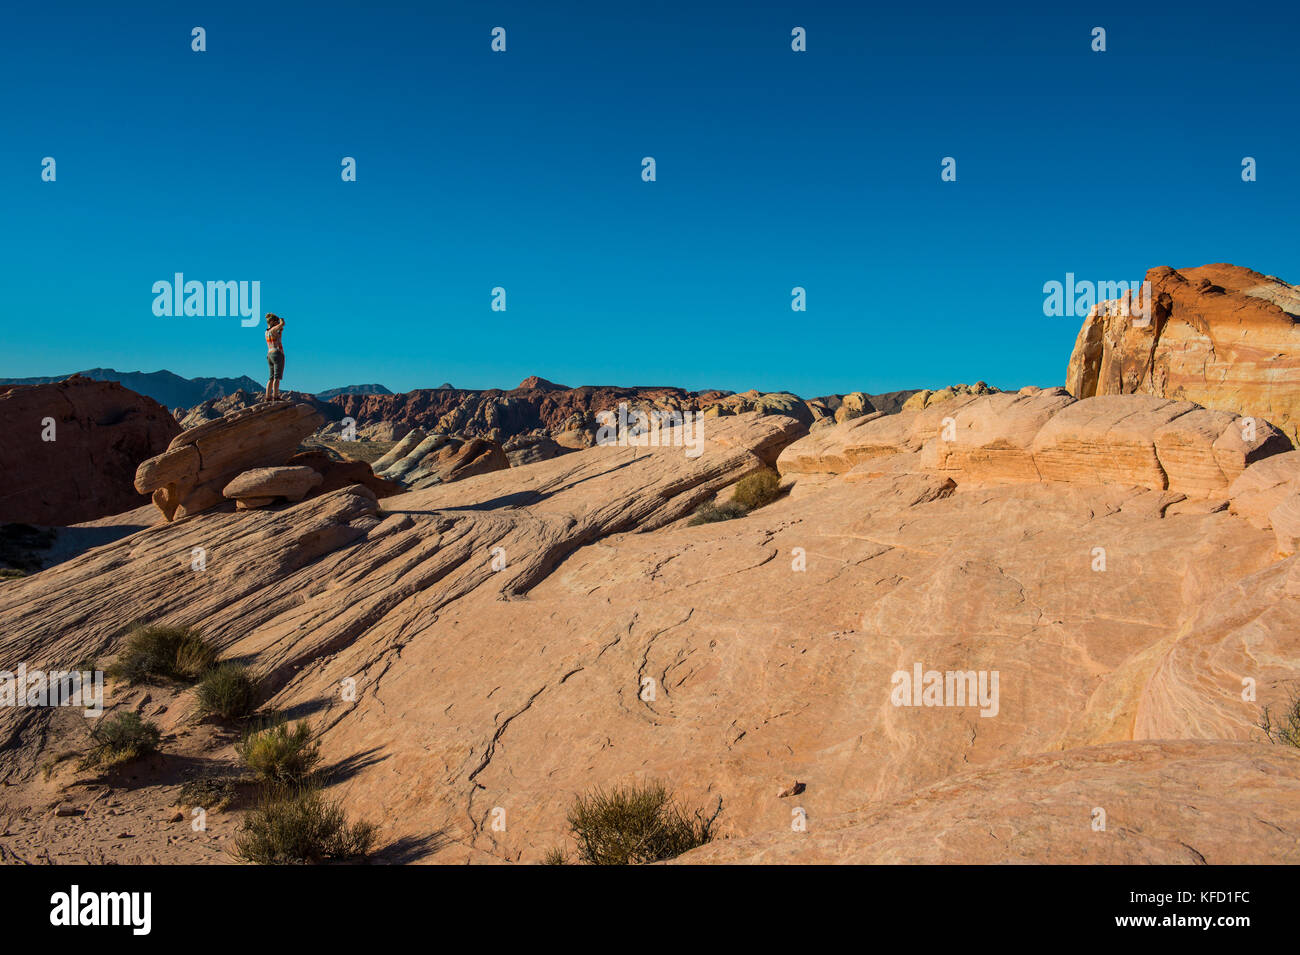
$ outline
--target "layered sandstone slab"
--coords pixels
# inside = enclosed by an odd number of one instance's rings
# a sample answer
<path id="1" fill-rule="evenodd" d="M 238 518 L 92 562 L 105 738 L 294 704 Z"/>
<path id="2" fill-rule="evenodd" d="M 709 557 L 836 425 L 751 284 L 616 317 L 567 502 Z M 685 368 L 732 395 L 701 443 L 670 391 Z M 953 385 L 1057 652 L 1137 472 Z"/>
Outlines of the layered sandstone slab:
<path id="1" fill-rule="evenodd" d="M 1077 401 L 1062 389 L 1023 388 L 1020 392 L 953 398 L 919 412 L 870 416 L 815 430 L 783 451 L 777 465 L 784 476 L 872 473 L 875 461 L 898 455 L 904 468 L 943 472 L 959 483 L 1007 483 L 1041 481 L 1088 485 L 1133 485 L 1203 499 L 1227 499 L 1230 485 L 1253 464 L 1291 449 L 1290 440 L 1265 421 L 1246 421 L 1232 414 L 1145 395 L 1109 395 Z"/>
<path id="2" fill-rule="evenodd" d="M 927 465 L 937 470 L 961 472 L 973 479 L 991 482 L 1040 480 L 1040 475 L 1031 448 L 1036 435 L 1052 417 L 1075 401 L 1062 389 L 1027 388 L 1018 393 L 1001 393 L 967 404 L 952 415 L 952 428 L 928 445 Z"/>
<path id="3" fill-rule="evenodd" d="M 1109 696 L 1138 694 L 1132 727 L 1133 739 L 1164 739 L 1187 736 L 1248 739 L 1263 738 L 1258 728 L 1263 706 L 1281 720 L 1295 695 L 1296 663 L 1300 654 L 1300 561 L 1293 557 L 1271 563 L 1218 592 L 1205 586 L 1217 576 L 1211 567 L 1178 584 L 1206 589 L 1210 596 L 1186 623 L 1174 629 L 1146 654 L 1138 655 L 1123 671 L 1104 681 L 1096 697 L 1100 709 Z"/>
<path id="4" fill-rule="evenodd" d="M 262 393 L 257 390 L 238 389 L 230 394 L 206 400 L 187 409 L 178 409 L 177 417 L 182 429 L 186 430 L 221 419 L 232 412 L 248 409 L 254 409 L 264 404 Z M 340 420 L 344 415 L 339 406 L 307 393 L 289 391 L 281 393 L 281 399 L 296 404 L 309 404 L 330 424 L 322 428 L 323 433 L 336 434 L 341 430 Z"/>
<path id="5" fill-rule="evenodd" d="M 324 493 L 353 484 L 364 485 L 381 498 L 400 492 L 403 488 L 400 484 L 377 477 L 369 464 L 363 461 L 345 460 L 325 450 L 313 449 L 297 453 L 288 460 L 287 467 L 308 467 L 322 475 L 322 480 L 312 493 Z"/>
<path id="6" fill-rule="evenodd" d="M 1251 464 L 1234 480 L 1229 490 L 1230 510 L 1262 529 L 1270 529 L 1269 513 L 1293 492 L 1300 489 L 1300 451 L 1290 451 L 1269 457 Z"/>
<path id="7" fill-rule="evenodd" d="M 1048 421 L 1035 437 L 1030 449 L 1044 480 L 1084 484 L 1127 484 L 1162 490 L 1169 486 L 1155 446 L 1155 432 L 1196 407 L 1189 402 L 1176 402 L 1143 396 L 1108 396 L 1075 402 Z"/>
<path id="8" fill-rule="evenodd" d="M 875 412 L 836 425 L 819 428 L 783 451 L 777 465 L 782 475 L 842 474 L 869 460 L 897 454 L 909 454 L 920 450 L 927 441 L 940 437 L 946 425 L 965 407 L 981 399 L 972 395 L 954 395 L 947 400 L 920 410 L 907 410 L 894 414 Z"/>
<path id="9" fill-rule="evenodd" d="M 1265 422 L 1252 422 L 1247 430 L 1236 415 L 1199 408 L 1191 403 L 1137 395 L 1107 395 L 1081 400 L 1061 410 L 1042 427 L 1030 449 L 1043 479 L 1096 484 L 1120 483 L 1176 491 L 1195 496 L 1226 496 L 1229 486 L 1250 463 L 1290 448 L 1290 441 Z"/>
<path id="10" fill-rule="evenodd" d="M 429 436 L 419 428 L 414 428 L 409 431 L 387 452 L 372 463 L 372 467 L 376 474 L 381 474 L 413 451 L 415 447 Z"/>
<path id="11" fill-rule="evenodd" d="M 153 400 L 132 392 L 118 384 L 73 376 L 64 381 L 51 384 L 0 387 L 0 471 L 3 475 L 3 490 L 0 494 L 0 520 L 45 525 L 66 525 L 89 521 L 135 508 L 147 502 L 131 489 L 131 477 L 139 461 L 163 450 L 180 429 L 166 409 Z"/>
<path id="12" fill-rule="evenodd" d="M 464 438 L 443 434 L 426 435 L 416 428 L 376 463 L 376 470 L 381 477 L 417 489 L 509 468 L 511 463 L 501 445 L 494 441 L 482 438 Z"/>
<path id="13" fill-rule="evenodd" d="M 153 492 L 153 500 L 167 520 L 177 520 L 217 506 L 225 500 L 222 491 L 241 472 L 259 468 L 281 466 L 297 451 L 300 442 L 324 423 L 323 417 L 308 404 L 297 404 L 286 401 L 235 410 L 219 418 L 191 428 L 177 435 L 162 454 L 142 462 L 136 471 L 135 488 L 142 493 Z"/>
<path id="14" fill-rule="evenodd" d="M 1300 492 L 1293 491 L 1269 512 L 1269 520 L 1276 538 L 1279 554 L 1286 556 L 1295 554 L 1300 548 Z"/>
<path id="15" fill-rule="evenodd" d="M 1236 266 L 1217 264 L 1180 270 L 1164 267 L 1149 270 L 1145 278 L 1151 283 L 1152 314 L 1148 319 L 1099 305 L 1091 311 L 1080 330 L 1067 369 L 1066 388 L 1079 399 L 1096 395 L 1143 394 L 1195 402 L 1203 407 L 1271 421 L 1295 441 L 1300 420 L 1300 289 L 1279 279 Z"/>
<path id="16" fill-rule="evenodd" d="M 677 858 L 677 864 L 982 864 L 1037 863 L 1108 865 L 1143 864 L 1221 864 L 1248 861 L 1289 865 L 1300 862 L 1300 756 L 1276 747 L 1250 743 L 1164 742 L 1112 744 L 1024 758 L 1001 768 L 963 773 L 944 783 L 880 807 L 810 821 L 807 832 L 778 830 L 746 838 L 715 842 Z M 1257 810 L 1265 802 L 1272 808 L 1267 819 L 1260 818 Z"/>
<path id="17" fill-rule="evenodd" d="M 1080 835 L 1093 835 L 1091 810 L 1101 804 L 1135 861 L 1173 859 L 1157 812 L 1196 833 L 1193 851 L 1220 862 L 1261 858 L 1256 833 L 1268 830 L 1285 846 L 1297 822 L 1287 751 L 1246 744 L 1255 710 L 1240 698 L 1242 676 L 1256 676 L 1264 706 L 1300 674 L 1286 621 L 1300 603 L 1272 534 L 1225 510 L 1170 514 L 1164 490 L 1049 480 L 973 487 L 960 473 L 919 469 L 920 449 L 935 440 L 946 411 L 934 421 L 911 417 L 894 453 L 865 458 L 849 472 L 797 474 L 794 493 L 735 521 L 688 527 L 693 509 L 775 459 L 806 430 L 787 415 L 706 418 L 698 459 L 678 447 L 601 447 L 387 498 L 382 514 L 372 493 L 353 486 L 272 511 L 217 513 L 149 529 L 0 590 L 0 658 L 37 664 L 112 657 L 133 620 L 201 625 L 227 656 L 247 661 L 266 682 L 269 708 L 306 714 L 320 734 L 325 764 L 347 769 L 333 789 L 352 815 L 381 823 L 381 844 L 411 845 L 410 856 L 437 862 L 537 861 L 567 840 L 565 817 L 574 797 L 593 788 L 663 778 L 687 807 L 723 805 L 720 845 L 790 833 L 792 806 L 806 809 L 813 837 L 838 815 L 878 811 L 960 778 L 979 804 L 1003 808 L 1003 835 L 1026 834 L 1022 844 L 968 835 L 967 808 L 948 799 L 930 816 L 946 861 L 1078 859 L 1067 796 L 1072 782 Z M 0 806 L 17 829 L 12 794 L 40 784 L 42 762 L 66 742 L 49 709 L 0 709 L 0 738 L 8 741 Z M 916 667 L 1000 674 L 996 714 L 968 706 L 894 706 L 893 680 Z M 1152 756 L 1149 768 L 1079 755 L 1083 748 L 1134 742 L 1135 726 L 1169 739 L 1207 741 L 1193 754 Z M 188 733 L 192 703 L 178 697 L 159 718 L 166 732 Z M 1195 813 L 1238 838 L 1201 843 Z M 228 740 L 194 758 L 235 762 Z M 1018 789 L 1043 794 L 1056 822 L 1034 800 L 1011 798 Z M 1220 664 L 1204 681 L 1194 677 L 1198 658 Z M 491 826 L 497 806 L 508 811 L 508 830 Z M 170 849 L 210 857 L 191 839 Z M 191 562 L 196 546 L 208 553 L 203 572 Z M 792 779 L 806 791 L 781 799 Z M 1118 802 L 1091 801 L 1094 787 Z M 355 700 L 338 691 L 351 679 Z"/>
<path id="18" fill-rule="evenodd" d="M 275 498 L 282 497 L 290 501 L 300 501 L 309 491 L 322 483 L 322 475 L 312 468 L 303 465 L 251 469 L 242 473 L 223 488 L 223 496 L 232 499 L 264 499 L 268 501 Z"/>

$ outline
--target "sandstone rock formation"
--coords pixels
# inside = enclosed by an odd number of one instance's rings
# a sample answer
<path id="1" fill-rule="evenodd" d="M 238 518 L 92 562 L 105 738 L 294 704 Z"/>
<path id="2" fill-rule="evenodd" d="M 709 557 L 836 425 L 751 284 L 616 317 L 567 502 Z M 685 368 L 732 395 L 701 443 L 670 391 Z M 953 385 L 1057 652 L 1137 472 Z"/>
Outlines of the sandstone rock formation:
<path id="1" fill-rule="evenodd" d="M 351 435 L 353 439 L 386 442 L 396 442 L 412 430 L 412 426 L 402 422 L 381 421 L 350 425 L 342 420 L 330 422 L 317 431 L 317 437 L 339 440 L 349 440 L 344 435 Z"/>
<path id="2" fill-rule="evenodd" d="M 1209 411 L 1193 404 L 1143 396 L 1106 396 L 1081 400 L 1055 414 L 1036 435 L 1030 451 L 1041 475 L 1048 480 L 1103 484 L 1116 483 L 1136 484 L 1154 489 L 1170 489 L 1190 495 L 1226 495 L 1230 483 L 1254 460 L 1290 448 L 1290 441 L 1264 422 L 1247 441 L 1236 415 Z"/>
<path id="3" fill-rule="evenodd" d="M 360 430 L 376 422 L 399 422 L 426 432 L 485 438 L 499 442 L 540 429 L 551 433 L 573 415 L 588 415 L 593 421 L 595 412 L 617 408 L 621 402 L 633 406 L 692 409 L 726 394 L 718 391 L 693 392 L 667 387 L 630 388 L 626 387 L 586 386 L 570 389 L 532 376 L 510 391 L 496 389 L 481 391 L 446 388 L 417 390 L 394 396 L 348 395 L 334 397 L 331 402 L 356 421 Z"/>
<path id="4" fill-rule="evenodd" d="M 164 407 L 115 383 L 74 377 L 52 384 L 0 387 L 0 422 L 4 436 L 0 443 L 0 472 L 4 475 L 0 494 L 0 520 L 48 525 L 67 525 L 96 519 L 134 508 L 145 502 L 131 487 L 131 476 L 140 460 L 160 452 L 180 429 Z"/>
<path id="5" fill-rule="evenodd" d="M 285 401 L 228 412 L 222 417 L 182 432 L 174 438 L 163 453 L 142 462 L 136 472 L 134 486 L 141 493 L 153 492 L 154 502 L 167 520 L 177 520 L 214 507 L 223 502 L 223 490 L 238 474 L 251 469 L 284 465 L 296 451 L 300 442 L 323 424 L 323 418 L 309 405 Z"/>
<path id="6" fill-rule="evenodd" d="M 74 377 L 103 382 L 115 382 L 131 392 L 150 398 L 166 408 L 190 408 L 212 399 L 220 398 L 233 393 L 241 388 L 250 392 L 258 392 L 260 385 L 246 376 L 235 378 L 220 378 L 200 377 L 189 379 L 165 370 L 147 373 L 137 371 L 123 372 L 109 368 L 94 368 L 80 371 L 72 375 L 66 374 L 49 377 L 0 379 L 0 386 L 12 385 L 52 384 Z"/>
<path id="7" fill-rule="evenodd" d="M 322 476 L 322 480 L 312 493 L 321 494 L 354 484 L 363 485 L 373 492 L 379 499 L 404 490 L 400 484 L 376 476 L 370 465 L 362 461 L 346 460 L 333 456 L 324 450 L 313 449 L 300 452 L 288 459 L 287 466 L 311 468 Z"/>
<path id="8" fill-rule="evenodd" d="M 749 412 L 756 412 L 760 414 L 778 414 L 792 417 L 808 427 L 818 417 L 807 402 L 790 393 L 773 393 L 763 394 L 754 389 L 743 393 L 727 396 L 713 403 L 703 405 L 700 410 L 707 416 L 742 414 Z"/>
<path id="9" fill-rule="evenodd" d="M 819 429 L 784 450 L 777 465 L 783 475 L 870 473 L 873 460 L 899 455 L 916 457 L 906 466 L 947 474 L 959 482 L 990 483 L 1048 481 L 1075 484 L 1137 486 L 1199 498 L 1229 499 L 1231 485 L 1254 463 L 1291 449 L 1290 440 L 1265 421 L 1251 421 L 1246 428 L 1237 416 L 1151 396 L 1103 396 L 1076 401 L 1062 389 L 1026 388 L 1017 393 L 958 396 L 919 411 L 906 410 L 894 416 L 869 415 L 832 428 Z"/>
<path id="10" fill-rule="evenodd" d="M 259 407 L 262 403 L 261 391 L 239 389 L 230 394 L 206 400 L 189 408 L 181 409 L 176 417 L 184 430 L 222 418 L 233 411 Z M 297 404 L 308 404 L 319 413 L 326 424 L 322 426 L 322 433 L 328 428 L 337 430 L 339 421 L 344 416 L 338 405 L 306 393 L 287 391 L 282 393 L 282 398 Z"/>
<path id="11" fill-rule="evenodd" d="M 867 415 L 877 410 L 868 396 L 860 392 L 854 392 L 844 396 L 839 406 L 832 413 L 835 423 L 840 423 Z"/>
<path id="12" fill-rule="evenodd" d="M 705 419 L 703 455 L 672 447 L 597 447 L 390 497 L 381 514 L 373 493 L 353 485 L 276 510 L 213 514 L 151 528 L 0 589 L 0 659 L 42 664 L 112 656 L 133 620 L 202 625 L 227 657 L 248 660 L 272 692 L 267 707 L 307 715 L 320 733 L 326 764 L 345 768 L 332 792 L 415 858 L 439 862 L 537 861 L 566 839 L 565 814 L 575 796 L 597 786 L 663 778 L 686 806 L 723 806 L 721 840 L 680 861 L 1295 862 L 1300 823 L 1300 754 L 1258 741 L 1259 706 L 1281 706 L 1300 671 L 1300 557 L 1278 558 L 1275 534 L 1224 508 L 1177 509 L 1142 482 L 1025 476 L 1039 436 L 1057 417 L 1083 405 L 1045 448 L 1104 462 L 1108 438 L 1132 475 L 1149 475 L 1172 447 L 1182 481 L 1202 487 L 1216 455 L 1215 419 L 1148 396 L 1074 402 L 1057 390 L 1028 389 L 1017 395 L 962 396 L 920 411 L 860 418 L 810 432 L 791 416 L 748 413 Z M 81 818 L 78 841 L 40 842 L 27 816 L 49 807 L 40 764 L 86 721 L 44 709 L 0 708 L 1 799 L 16 856 L 68 860 L 111 819 Z M 925 670 L 1000 674 L 996 714 L 965 705 L 890 705 L 898 673 Z M 778 460 L 797 491 L 738 520 L 688 527 L 691 511 L 743 477 Z M 183 696 L 157 718 L 198 759 L 232 759 L 229 741 L 192 733 Z M 195 838 L 149 851 L 205 862 L 220 854 Z M 1250 463 L 1233 483 L 1245 495 L 1273 485 L 1251 473 L 1285 454 Z M 1229 469 L 1264 445 L 1223 448 Z M 939 461 L 945 430 L 966 438 Z M 196 545 L 210 555 L 201 574 L 188 561 Z M 791 833 L 793 810 L 806 812 L 808 832 Z M 506 831 L 490 825 L 496 806 L 510 814 Z M 1242 699 L 1243 677 L 1256 681 L 1258 699 Z M 1097 806 L 1109 815 L 1104 832 L 1090 826 Z M 340 696 L 341 681 L 355 681 L 355 700 Z"/>
<path id="13" fill-rule="evenodd" d="M 312 468 L 304 466 L 283 466 L 250 469 L 241 473 L 224 487 L 223 496 L 237 501 L 240 509 L 265 506 L 279 497 L 291 502 L 301 501 L 309 491 L 322 483 L 322 474 Z"/>
<path id="14" fill-rule="evenodd" d="M 1300 289 L 1279 279 L 1236 266 L 1217 264 L 1179 270 L 1166 267 L 1152 268 L 1145 277 L 1151 284 L 1151 312 L 1149 319 L 1100 304 L 1093 308 L 1080 330 L 1068 365 L 1066 387 L 1075 397 L 1121 394 L 1144 394 L 1190 401 L 1211 409 L 1272 421 L 1296 441 L 1300 410 Z"/>
<path id="15" fill-rule="evenodd" d="M 506 441 L 502 446 L 511 466 L 520 466 L 557 457 L 574 449 L 564 447 L 548 434 L 543 432 L 516 436 Z"/>
<path id="16" fill-rule="evenodd" d="M 996 769 L 974 770 L 885 805 L 821 819 L 806 832 L 780 831 L 716 842 L 678 857 L 676 864 L 972 864 L 1041 863 L 1103 865 L 1164 864 L 1223 864 L 1243 861 L 1242 846 L 1256 846 L 1267 859 L 1292 865 L 1300 861 L 1296 822 L 1300 814 L 1300 784 L 1294 755 L 1249 744 L 1218 742 L 1150 742 L 1089 747 L 1023 758 Z M 1096 808 L 1105 810 L 1107 825 L 1124 833 L 1117 839 L 1091 827 Z M 1262 801 L 1278 807 L 1285 826 L 1260 818 L 1256 810 Z M 1092 793 L 1099 807 L 1083 805 Z"/>
<path id="17" fill-rule="evenodd" d="M 979 396 L 996 393 L 998 389 L 990 387 L 982 380 L 973 385 L 957 384 L 945 387 L 936 391 L 924 389 L 915 393 L 904 402 L 901 411 L 919 411 L 936 404 L 946 402 L 956 397 Z"/>
<path id="18" fill-rule="evenodd" d="M 501 446 L 496 442 L 480 438 L 465 439 L 445 434 L 427 435 L 418 428 L 407 435 L 388 453 L 375 462 L 374 468 L 380 477 L 399 482 L 410 488 L 424 488 L 510 467 L 510 462 Z"/>
<path id="19" fill-rule="evenodd" d="M 1300 451 L 1291 451 L 1263 459 L 1253 464 L 1234 480 L 1229 490 L 1230 510 L 1235 514 L 1241 516 L 1260 529 L 1270 529 L 1269 514 L 1292 493 L 1300 489 Z"/>
<path id="20" fill-rule="evenodd" d="M 1281 556 L 1290 556 L 1300 550 L 1300 493 L 1292 492 L 1269 512 L 1269 520 L 1277 541 L 1278 551 Z"/>
<path id="21" fill-rule="evenodd" d="M 692 392 L 677 388 L 584 386 L 570 389 L 531 375 L 514 390 L 466 391 L 445 386 L 438 389 L 411 391 L 403 395 L 339 395 L 331 402 L 356 422 L 357 435 L 380 440 L 398 440 L 407 429 L 419 427 L 424 433 L 487 438 L 504 444 L 527 435 L 547 435 L 566 451 L 594 447 L 598 412 L 617 411 L 622 403 L 635 410 L 701 412 L 714 416 L 755 412 L 788 415 L 806 425 L 837 416 L 841 421 L 877 410 L 895 413 L 913 390 L 872 396 L 861 392 L 805 400 L 787 393 L 762 393 L 757 390 L 736 394 L 713 390 Z M 338 424 L 330 424 L 322 435 L 337 431 Z"/>

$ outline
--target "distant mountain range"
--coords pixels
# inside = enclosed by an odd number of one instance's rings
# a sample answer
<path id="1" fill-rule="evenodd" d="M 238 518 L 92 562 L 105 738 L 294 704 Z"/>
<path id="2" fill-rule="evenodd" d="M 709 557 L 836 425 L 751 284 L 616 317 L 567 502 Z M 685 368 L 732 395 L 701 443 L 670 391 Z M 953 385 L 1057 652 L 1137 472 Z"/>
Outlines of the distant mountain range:
<path id="1" fill-rule="evenodd" d="M 362 385 L 352 385 L 329 389 L 316 393 L 316 397 L 322 400 L 327 400 L 339 395 L 390 395 L 394 393 L 381 384 L 364 384 Z"/>
<path id="2" fill-rule="evenodd" d="M 182 408 L 188 409 L 209 400 L 223 398 L 239 390 L 260 393 L 265 385 L 246 376 L 235 378 L 221 378 L 201 377 L 188 379 L 165 370 L 148 373 L 140 372 L 121 372 L 114 369 L 96 368 L 75 373 L 86 378 L 99 381 L 114 381 L 139 394 L 152 398 L 169 409 Z M 337 395 L 351 394 L 370 395 L 391 395 L 390 391 L 381 384 L 343 386 L 322 392 L 317 396 L 323 400 Z M 0 379 L 0 385 L 24 385 L 47 384 L 63 381 L 72 374 L 48 377 L 16 378 Z"/>
<path id="3" fill-rule="evenodd" d="M 397 395 L 381 384 L 348 385 L 317 392 L 313 400 L 337 406 L 360 421 L 396 421 L 427 428 L 442 427 L 477 434 L 512 435 L 538 427 L 555 428 L 568 416 L 617 405 L 620 400 L 658 399 L 673 396 L 683 409 L 695 409 L 729 396 L 733 392 L 713 390 L 694 392 L 667 386 L 585 386 L 573 388 L 531 375 L 513 389 L 463 390 L 445 382 L 434 389 L 420 389 Z M 92 380 L 117 382 L 130 390 L 158 401 L 169 410 L 182 409 L 195 414 L 179 417 L 192 423 L 238 406 L 217 403 L 241 391 L 247 393 L 238 401 L 257 401 L 265 385 L 246 376 L 235 378 L 200 377 L 188 379 L 166 370 L 147 373 L 97 368 L 75 373 Z M 915 390 L 865 396 L 873 410 L 895 413 Z M 50 384 L 69 379 L 70 375 L 0 379 L 0 386 Z M 840 406 L 842 395 L 810 399 L 832 413 Z M 509 395 L 513 404 L 505 411 L 498 405 Z M 810 419 L 821 412 L 808 412 Z"/>
<path id="4" fill-rule="evenodd" d="M 86 378 L 99 381 L 114 381 L 139 394 L 152 398 L 169 409 L 188 408 L 210 399 L 224 397 L 238 390 L 261 391 L 265 385 L 245 376 L 238 378 L 215 378 L 203 377 L 188 379 L 165 370 L 148 373 L 140 372 L 121 372 L 114 369 L 96 368 L 75 373 Z M 44 377 L 0 379 L 0 384 L 34 385 L 59 382 L 72 375 Z"/>

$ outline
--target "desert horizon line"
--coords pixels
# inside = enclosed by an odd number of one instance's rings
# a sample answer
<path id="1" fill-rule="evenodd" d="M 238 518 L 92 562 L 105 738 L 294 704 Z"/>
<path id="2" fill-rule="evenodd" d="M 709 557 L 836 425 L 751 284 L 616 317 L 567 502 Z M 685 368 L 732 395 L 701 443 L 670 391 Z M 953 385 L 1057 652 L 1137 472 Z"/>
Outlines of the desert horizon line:
<path id="1" fill-rule="evenodd" d="M 694 387 L 661 382 L 651 383 L 587 382 L 577 385 L 571 385 L 556 381 L 543 375 L 532 374 L 526 376 L 515 386 L 462 386 L 444 382 L 438 385 L 426 385 L 398 390 L 374 380 L 316 389 L 302 388 L 285 389 L 290 392 L 315 396 L 328 392 L 346 393 L 342 389 L 369 387 L 383 387 L 386 392 L 356 392 L 352 393 L 398 396 L 414 392 L 447 390 L 478 393 L 535 390 L 523 386 L 532 379 L 537 379 L 540 387 L 552 387 L 559 390 L 602 389 L 641 390 L 675 390 L 691 396 L 715 392 L 727 395 L 742 394 L 752 391 L 762 394 L 785 394 L 804 399 L 850 394 L 887 395 L 945 388 L 956 384 L 983 385 L 998 391 L 1016 391 L 1026 387 L 1050 388 L 1063 386 L 1064 379 L 1050 383 L 1024 382 L 1016 384 L 995 384 L 983 378 L 969 381 L 926 382 L 899 388 L 852 388 L 844 391 L 832 390 L 811 394 L 786 388 L 770 388 L 755 386 L 744 388 L 729 388 L 717 386 Z M 249 375 L 185 375 L 164 367 L 153 371 L 127 370 L 98 366 L 70 372 L 47 375 L 0 375 L 0 387 L 28 384 L 52 383 L 92 372 L 109 373 L 122 376 L 144 376 L 171 375 L 189 382 L 209 381 L 238 383 L 243 378 L 248 378 L 260 390 L 262 386 Z"/>

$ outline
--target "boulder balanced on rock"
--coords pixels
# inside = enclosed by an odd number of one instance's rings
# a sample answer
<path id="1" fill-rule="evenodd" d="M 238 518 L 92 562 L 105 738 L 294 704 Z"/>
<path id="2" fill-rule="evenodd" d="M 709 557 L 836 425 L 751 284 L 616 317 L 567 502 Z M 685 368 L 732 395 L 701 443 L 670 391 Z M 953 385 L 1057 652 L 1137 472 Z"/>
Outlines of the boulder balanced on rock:
<path id="1" fill-rule="evenodd" d="M 233 411 L 220 418 L 182 432 L 172 440 L 166 451 L 139 464 L 135 478 L 135 487 L 141 493 L 152 493 L 154 503 L 170 522 L 211 508 L 225 501 L 223 491 L 238 475 L 253 469 L 283 466 L 296 451 L 300 442 L 324 423 L 324 418 L 309 405 L 284 402 Z"/>
<path id="2" fill-rule="evenodd" d="M 286 466 L 253 469 L 243 472 L 226 486 L 223 491 L 224 497 L 237 500 L 237 508 L 243 510 L 264 506 L 277 498 L 284 498 L 292 502 L 300 501 L 308 492 L 322 483 L 323 476 L 311 467 L 301 466 Z"/>

